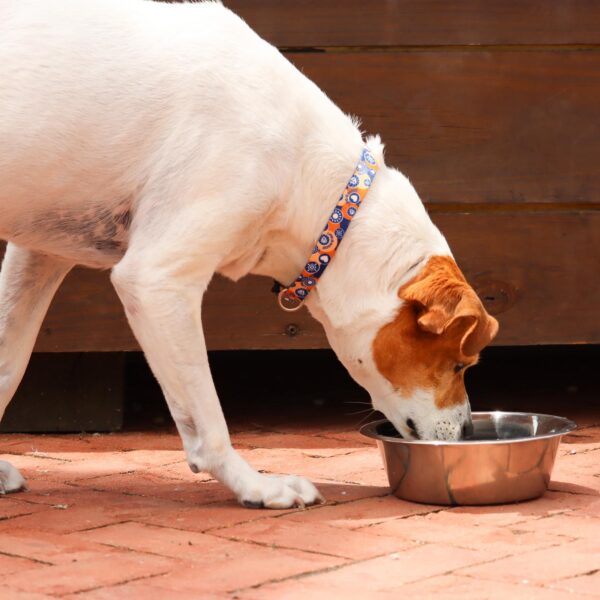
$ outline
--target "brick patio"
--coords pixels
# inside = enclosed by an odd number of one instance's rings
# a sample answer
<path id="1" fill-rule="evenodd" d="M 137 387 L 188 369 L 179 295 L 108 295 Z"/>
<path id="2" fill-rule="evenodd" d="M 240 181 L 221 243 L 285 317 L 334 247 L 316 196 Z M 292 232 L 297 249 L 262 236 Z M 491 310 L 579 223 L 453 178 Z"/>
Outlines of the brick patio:
<path id="1" fill-rule="evenodd" d="M 327 498 L 328 504 L 306 510 L 273 511 L 245 509 L 237 505 L 229 492 L 206 476 L 194 476 L 185 464 L 177 436 L 171 431 L 93 435 L 0 435 L 0 452 L 28 476 L 30 492 L 0 498 L 0 599 L 72 598 L 111 599 L 120 598 L 238 598 L 242 600 L 346 598 L 383 598 L 411 597 L 444 599 L 600 597 L 600 422 L 595 406 L 570 411 L 583 427 L 566 439 L 560 448 L 550 492 L 540 500 L 507 506 L 446 508 L 407 503 L 388 496 L 385 477 L 376 447 L 356 433 L 355 419 L 329 417 L 317 419 L 308 410 L 305 419 L 271 416 L 248 419 L 239 415 L 231 420 L 235 444 L 255 467 L 271 472 L 293 472 L 313 478 Z"/>

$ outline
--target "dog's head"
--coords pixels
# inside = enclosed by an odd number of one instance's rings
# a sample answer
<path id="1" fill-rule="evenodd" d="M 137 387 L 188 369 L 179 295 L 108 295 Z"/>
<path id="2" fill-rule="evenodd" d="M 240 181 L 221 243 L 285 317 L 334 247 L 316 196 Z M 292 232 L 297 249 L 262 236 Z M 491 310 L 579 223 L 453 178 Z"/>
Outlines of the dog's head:
<path id="1" fill-rule="evenodd" d="M 498 322 L 487 313 L 475 292 L 468 284 L 452 258 L 445 256 L 434 256 L 427 261 L 420 274 L 399 289 L 398 293 L 403 303 L 396 317 L 377 332 L 373 340 L 372 351 L 375 367 L 391 385 L 395 393 L 379 400 L 379 409 L 386 414 L 403 435 L 428 439 L 458 439 L 470 425 L 469 403 L 464 383 L 464 370 L 477 363 L 479 352 L 497 335 Z"/>
<path id="2" fill-rule="evenodd" d="M 395 290 L 401 306 L 385 323 L 364 327 L 360 335 L 332 339 L 333 344 L 343 339 L 340 358 L 354 378 L 370 392 L 374 408 L 384 413 L 404 438 L 458 440 L 471 428 L 470 406 L 464 383 L 465 370 L 476 363 L 480 352 L 495 336 L 498 330 L 498 322 L 486 312 L 480 300 L 450 256 L 432 256 L 426 260 L 418 273 Z"/>
<path id="3" fill-rule="evenodd" d="M 415 189 L 402 173 L 383 164 L 383 148 L 379 137 L 369 139 L 367 144 L 381 167 L 364 203 L 348 231 L 329 270 L 307 300 L 308 308 L 323 325 L 332 348 L 354 379 L 369 392 L 374 407 L 383 413 L 405 438 L 457 440 L 471 427 L 470 407 L 464 383 L 464 371 L 478 361 L 479 352 L 494 338 L 498 329 L 498 322 L 486 312 L 476 293 L 469 285 L 453 259 L 447 241 L 431 220 Z"/>

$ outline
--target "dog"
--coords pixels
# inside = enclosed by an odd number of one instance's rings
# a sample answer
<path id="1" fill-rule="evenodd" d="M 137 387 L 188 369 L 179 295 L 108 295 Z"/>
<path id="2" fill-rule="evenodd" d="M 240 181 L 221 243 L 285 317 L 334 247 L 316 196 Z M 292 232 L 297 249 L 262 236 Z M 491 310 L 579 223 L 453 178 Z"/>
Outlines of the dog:
<path id="1" fill-rule="evenodd" d="M 164 4 L 141 0 L 0 0 L 0 238 L 8 242 L 0 275 L 0 416 L 20 383 L 49 303 L 64 277 L 75 264 L 108 270 L 133 331 L 166 397 L 192 472 L 207 471 L 230 489 L 244 506 L 282 509 L 324 501 L 312 482 L 297 476 L 269 476 L 257 472 L 233 449 L 208 364 L 201 319 L 202 296 L 215 272 L 235 280 L 249 273 L 266 275 L 285 283 L 295 280 L 365 147 L 379 171 L 326 272 L 303 302 L 323 325 L 332 348 L 355 380 L 369 391 L 373 403 L 405 438 L 458 440 L 470 426 L 470 408 L 462 376 L 499 329 L 455 264 L 446 240 L 432 222 L 409 179 L 385 163 L 379 136 L 364 139 L 357 123 L 239 18 L 219 3 Z M 0 483 L 5 493 L 22 489 L 25 482 L 16 468 L 4 461 L 0 464 Z"/>

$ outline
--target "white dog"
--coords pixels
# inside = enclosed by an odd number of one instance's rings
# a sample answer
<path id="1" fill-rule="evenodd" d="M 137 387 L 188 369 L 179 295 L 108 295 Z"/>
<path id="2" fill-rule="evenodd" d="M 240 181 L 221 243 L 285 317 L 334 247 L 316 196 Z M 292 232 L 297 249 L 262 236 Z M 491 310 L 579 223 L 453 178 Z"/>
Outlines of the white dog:
<path id="1" fill-rule="evenodd" d="M 356 124 L 270 45 L 258 37 L 243 21 L 218 3 L 160 4 L 142 0 L 0 0 L 0 238 L 9 241 L 0 276 L 0 416 L 20 382 L 42 321 L 55 290 L 74 264 L 109 270 L 131 326 L 163 390 L 181 436 L 191 470 L 208 470 L 246 505 L 280 508 L 310 504 L 323 500 L 315 487 L 302 477 L 259 475 L 232 447 L 209 367 L 201 320 L 202 297 L 215 271 L 235 280 L 249 273 L 268 275 L 287 284 L 299 274 L 366 144 Z M 323 325 L 333 349 L 355 379 L 369 391 L 373 402 L 405 437 L 457 439 L 471 420 L 462 374 L 498 330 L 454 263 L 444 237 L 432 223 L 412 186 L 402 174 L 384 164 L 379 138 L 366 140 L 380 170 L 330 267 L 306 301 L 309 310 Z M 0 488 L 14 492 L 25 483 L 16 468 L 0 462 Z"/>

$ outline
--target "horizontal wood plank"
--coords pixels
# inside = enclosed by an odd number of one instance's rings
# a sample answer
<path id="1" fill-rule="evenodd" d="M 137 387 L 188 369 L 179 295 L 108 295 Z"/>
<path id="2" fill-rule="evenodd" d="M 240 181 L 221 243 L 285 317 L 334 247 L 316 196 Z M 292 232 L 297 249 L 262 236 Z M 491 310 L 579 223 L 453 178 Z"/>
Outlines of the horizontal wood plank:
<path id="1" fill-rule="evenodd" d="M 529 52 L 481 53 L 433 51 L 418 53 L 289 54 L 291 60 L 345 111 L 360 116 L 365 131 L 381 134 L 386 146 L 387 162 L 401 169 L 413 182 L 424 201 L 436 203 L 600 203 L 600 171 L 598 164 L 600 143 L 600 52 Z"/>
<path id="2" fill-rule="evenodd" d="M 597 284 L 600 261 L 600 212 L 573 211 L 540 213 L 439 213 L 433 218 L 446 235 L 460 265 L 491 311 L 498 316 L 502 327 L 496 343 L 502 345 L 581 343 L 600 343 L 600 323 L 597 312 L 600 301 L 600 288 Z M 248 277 L 235 284 L 218 277 L 212 282 L 204 304 L 204 318 L 208 347 L 213 349 L 319 348 L 327 345 L 322 328 L 303 310 L 290 315 L 278 309 L 267 278 Z M 58 294 L 41 331 L 36 347 L 41 351 L 132 350 L 137 348 L 117 299 L 110 286 L 106 273 L 78 269 L 70 275 Z"/>
<path id="3" fill-rule="evenodd" d="M 595 0 L 374 0 L 367 2 L 355 0 L 224 0 L 225 4 L 240 15 L 261 35 L 274 44 L 285 47 L 440 45 L 544 44 L 600 44 L 600 4 Z"/>
<path id="4" fill-rule="evenodd" d="M 540 213 L 466 213 L 434 214 L 433 219 L 445 234 L 459 264 L 491 313 L 496 315 L 502 327 L 496 343 L 500 345 L 564 344 L 600 343 L 600 320 L 597 315 L 600 304 L 600 287 L 597 283 L 600 277 L 600 212 L 575 211 L 567 213 L 557 211 Z"/>

